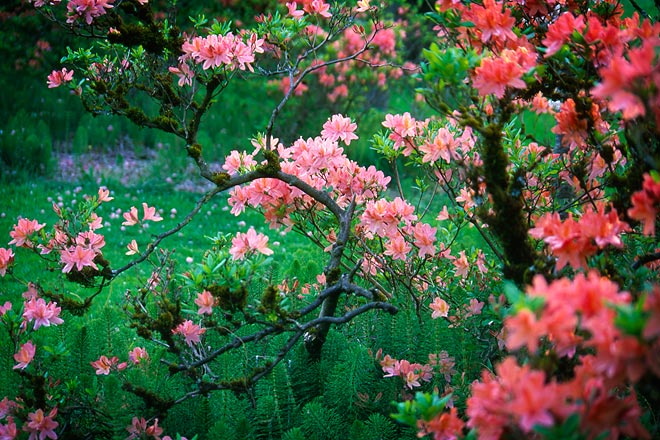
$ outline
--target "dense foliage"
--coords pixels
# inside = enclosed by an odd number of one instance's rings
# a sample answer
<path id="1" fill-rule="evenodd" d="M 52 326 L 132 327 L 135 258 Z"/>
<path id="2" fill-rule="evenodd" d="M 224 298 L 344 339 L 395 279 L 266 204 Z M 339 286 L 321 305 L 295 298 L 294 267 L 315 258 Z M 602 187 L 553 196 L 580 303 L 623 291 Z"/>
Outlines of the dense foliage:
<path id="1" fill-rule="evenodd" d="M 132 206 L 113 207 L 120 196 L 104 186 L 71 204 L 53 203 L 53 220 L 17 217 L 7 245 L 0 248 L 0 276 L 8 297 L 2 306 L 4 399 L 0 404 L 0 436 L 7 438 L 170 438 L 175 435 L 202 438 L 465 438 L 650 438 L 659 432 L 660 310 L 655 229 L 660 201 L 658 126 L 660 119 L 660 24 L 634 2 L 629 12 L 615 1 L 438 1 L 424 18 L 404 4 L 394 8 L 361 0 L 356 5 L 312 0 L 279 4 L 239 1 L 236 15 L 209 20 L 204 11 L 181 17 L 192 5 L 159 4 L 143 0 L 35 0 L 31 6 L 74 39 L 58 67 L 48 75 L 48 88 L 70 90 L 90 115 L 120 117 L 142 128 L 166 133 L 208 189 L 188 212 L 170 223 L 148 198 L 131 199 Z M 195 219 L 213 203 L 224 203 L 233 216 L 256 210 L 269 232 L 256 220 L 211 232 L 200 260 L 181 260 L 166 244 L 174 236 L 185 236 Z M 226 143 L 222 137 L 234 127 L 212 109 L 234 104 L 252 84 L 276 97 L 249 107 L 251 134 Z M 402 102 L 409 106 L 385 114 L 368 137 L 383 171 L 347 153 L 365 137 L 349 114 Z M 45 172 L 15 152 L 22 137 L 36 157 L 48 151 L 17 119 L 2 159 L 10 165 Z M 394 97 L 412 77 L 430 109 Z M 120 293 L 113 287 L 139 267 L 143 271 Z M 121 252 L 109 248 L 115 234 L 124 240 Z M 274 245 L 276 234 L 291 238 L 286 248 Z M 419 61 L 414 57 L 420 41 L 428 41 Z M 313 246 L 294 249 L 301 239 Z"/>

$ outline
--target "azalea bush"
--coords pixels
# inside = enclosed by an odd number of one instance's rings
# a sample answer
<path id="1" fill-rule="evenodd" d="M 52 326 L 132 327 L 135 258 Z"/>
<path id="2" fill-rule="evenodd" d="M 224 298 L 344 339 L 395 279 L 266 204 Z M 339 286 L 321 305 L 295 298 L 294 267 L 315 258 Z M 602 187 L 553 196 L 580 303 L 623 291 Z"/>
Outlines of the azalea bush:
<path id="1" fill-rule="evenodd" d="M 110 418 L 120 417 L 127 438 L 165 438 L 179 407 L 226 390 L 245 397 L 259 410 L 259 385 L 271 375 L 321 364 L 335 326 L 359 349 L 368 344 L 370 371 L 397 404 L 393 416 L 402 426 L 395 429 L 372 415 L 382 409 L 383 391 L 350 389 L 346 400 L 370 414 L 354 423 L 352 431 L 380 425 L 383 436 L 430 435 L 434 438 L 541 438 L 650 437 L 657 433 L 658 396 L 660 295 L 654 265 L 659 258 L 654 237 L 660 196 L 657 141 L 660 85 L 658 71 L 659 24 L 637 12 L 625 17 L 621 4 L 601 1 L 518 3 L 439 1 L 428 17 L 437 34 L 418 70 L 419 90 L 433 109 L 429 114 L 391 113 L 371 139 L 373 149 L 391 166 L 386 172 L 351 161 L 346 152 L 359 140 L 356 121 L 346 114 L 329 114 L 312 137 L 280 141 L 280 115 L 290 100 L 303 99 L 314 78 L 340 96 L 337 83 L 397 77 L 412 65 L 381 72 L 393 59 L 397 29 L 381 16 L 383 6 L 362 0 L 353 5 L 295 1 L 258 16 L 251 28 L 193 18 L 193 27 L 184 32 L 174 17 L 162 17 L 148 1 L 72 2 L 36 2 L 33 6 L 68 30 L 95 42 L 89 47 L 73 48 L 48 78 L 49 87 L 68 87 L 92 114 L 112 113 L 181 138 L 200 178 L 212 186 L 185 217 L 170 228 L 158 227 L 163 218 L 147 199 L 123 209 L 114 223 L 151 232 L 127 243 L 124 263 L 109 260 L 100 213 L 114 198 L 105 186 L 72 207 L 54 205 L 55 222 L 18 218 L 6 247 L 0 248 L 0 275 L 26 293 L 3 304 L 1 312 L 20 385 L 1 402 L 2 435 L 53 438 L 93 431 L 97 437 L 111 437 Z M 181 266 L 166 245 L 168 237 L 184 233 L 195 216 L 223 193 L 232 215 L 257 210 L 272 231 L 299 235 L 320 249 L 321 268 L 307 279 L 276 278 L 285 258 L 259 226 L 213 237 L 201 263 Z M 256 75 L 272 77 L 282 85 L 283 99 L 268 112 L 267 122 L 218 164 L 209 161 L 198 136 L 205 116 L 235 80 Z M 136 266 L 149 266 L 148 275 L 123 293 L 121 304 L 125 319 L 82 376 L 99 376 L 95 392 L 81 386 L 89 380 L 51 377 L 52 367 L 69 355 L 66 336 L 55 346 L 43 330 L 93 315 L 98 296 Z M 311 397 L 301 396 L 303 426 L 287 425 L 289 438 L 342 436 L 340 418 Z M 430 351 L 420 352 L 417 339 L 386 345 L 384 326 L 398 313 L 412 318 L 405 325 L 433 329 Z M 43 272 L 17 277 L 22 259 L 34 252 Z M 111 406 L 116 391 L 128 397 L 119 405 Z M 83 410 L 89 425 L 74 422 Z M 295 349 L 304 346 L 304 362 Z"/>

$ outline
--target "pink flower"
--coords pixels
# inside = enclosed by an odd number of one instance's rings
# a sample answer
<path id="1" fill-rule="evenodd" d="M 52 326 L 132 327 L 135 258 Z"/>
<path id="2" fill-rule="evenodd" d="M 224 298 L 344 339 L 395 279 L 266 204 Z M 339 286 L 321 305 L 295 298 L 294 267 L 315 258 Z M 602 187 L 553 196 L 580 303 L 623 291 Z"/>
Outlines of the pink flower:
<path id="1" fill-rule="evenodd" d="M 53 70 L 51 74 L 47 76 L 48 81 L 47 82 L 48 88 L 54 88 L 58 87 L 64 83 L 72 81 L 74 72 L 73 70 L 69 71 L 65 68 L 58 70 Z"/>
<path id="2" fill-rule="evenodd" d="M 216 305 L 216 300 L 210 292 L 206 290 L 202 291 L 193 302 L 199 307 L 198 314 L 207 314 L 211 315 L 213 312 L 212 308 Z"/>
<path id="3" fill-rule="evenodd" d="M 273 251 L 267 247 L 268 237 L 261 233 L 257 233 L 253 227 L 250 227 L 247 233 L 242 233 L 238 232 L 232 240 L 232 246 L 229 252 L 235 260 L 243 259 L 248 253 L 259 252 L 265 255 L 269 255 L 273 254 Z"/>
<path id="4" fill-rule="evenodd" d="M 13 226 L 13 231 L 9 232 L 12 239 L 9 244 L 14 244 L 18 247 L 24 247 L 31 248 L 32 244 L 29 237 L 34 233 L 42 229 L 46 224 L 39 224 L 37 220 L 29 220 L 24 218 L 18 219 L 18 224 Z"/>
<path id="5" fill-rule="evenodd" d="M 356 12 L 365 12 L 371 8 L 370 4 L 370 0 L 358 0 L 357 5 Z"/>
<path id="6" fill-rule="evenodd" d="M 22 345 L 19 350 L 15 355 L 14 353 L 14 358 L 18 363 L 12 369 L 25 369 L 33 359 L 36 351 L 36 346 L 29 341 Z"/>
<path id="7" fill-rule="evenodd" d="M 351 140 L 358 139 L 358 136 L 354 133 L 357 127 L 355 123 L 351 122 L 351 118 L 344 117 L 340 114 L 335 114 L 323 125 L 323 129 L 320 134 L 327 139 L 332 141 L 336 141 L 340 139 L 347 145 L 350 145 Z"/>
<path id="8" fill-rule="evenodd" d="M 96 255 L 95 251 L 89 248 L 85 248 L 77 244 L 76 246 L 61 250 L 60 255 L 61 262 L 65 264 L 62 270 L 63 273 L 67 273 L 71 271 L 75 264 L 77 271 L 81 271 L 83 268 L 88 266 L 98 270 L 98 268 L 94 262 Z"/>
<path id="9" fill-rule="evenodd" d="M 433 310 L 432 319 L 436 319 L 440 317 L 448 317 L 449 307 L 448 303 L 439 297 L 436 297 L 429 307 Z"/>
<path id="10" fill-rule="evenodd" d="M 436 236 L 436 229 L 425 223 L 416 223 L 414 228 L 413 233 L 415 239 L 414 243 L 418 248 L 418 254 L 420 258 L 427 256 L 433 257 L 436 252 L 435 246 Z"/>
<path id="11" fill-rule="evenodd" d="M 132 205 L 129 212 L 123 213 L 123 216 L 126 221 L 123 222 L 122 225 L 127 226 L 132 226 L 140 222 L 139 221 L 139 220 L 137 208 L 133 207 Z"/>
<path id="12" fill-rule="evenodd" d="M 192 81 L 194 77 L 194 73 L 186 62 L 182 62 L 176 67 L 171 66 L 167 69 L 174 74 L 179 78 L 177 83 L 179 87 L 183 87 L 185 85 L 192 85 Z"/>
<path id="13" fill-rule="evenodd" d="M 143 219 L 143 221 L 152 220 L 150 221 L 158 222 L 163 220 L 163 218 L 156 211 L 155 207 L 150 207 L 145 203 L 143 201 L 142 205 L 144 214 Z"/>
<path id="14" fill-rule="evenodd" d="M 465 279 L 468 275 L 471 267 L 468 261 L 464 251 L 459 251 L 459 257 L 453 261 L 454 267 L 455 265 L 456 270 L 455 272 L 456 276 L 460 276 Z"/>
<path id="15" fill-rule="evenodd" d="M 478 89 L 479 95 L 484 96 L 493 94 L 498 98 L 503 98 L 507 87 L 522 89 L 527 87 L 526 83 L 522 80 L 522 76 L 534 66 L 533 54 L 529 54 L 525 48 L 521 47 L 515 51 L 506 49 L 498 56 L 492 56 L 483 59 L 481 65 L 475 69 L 473 82 L 473 86 Z"/>
<path id="16" fill-rule="evenodd" d="M 512 316 L 505 318 L 506 338 L 506 345 L 509 350 L 516 350 L 522 347 L 527 347 L 531 355 L 537 350 L 540 338 L 547 334 L 547 330 L 543 322 L 537 320 L 536 316 L 530 309 L 522 309 Z"/>
<path id="17" fill-rule="evenodd" d="M 7 301 L 4 303 L 5 304 L 0 306 L 0 317 L 2 317 L 7 311 L 12 309 L 12 303 L 8 301 Z"/>
<path id="18" fill-rule="evenodd" d="M 114 0 L 69 0 L 67 7 L 67 23 L 75 23 L 77 19 L 84 18 L 87 25 L 91 24 L 94 18 L 98 17 L 105 14 L 107 9 L 112 8 Z"/>
<path id="19" fill-rule="evenodd" d="M 125 439 L 128 440 L 138 439 L 152 437 L 156 440 L 160 440 L 160 436 L 163 432 L 162 428 L 158 426 L 158 418 L 155 418 L 153 425 L 149 426 L 147 421 L 143 418 L 138 419 L 137 417 L 133 417 L 131 425 L 126 428 L 130 435 Z M 167 435 L 163 440 L 168 437 Z"/>
<path id="20" fill-rule="evenodd" d="M 119 372 L 120 371 L 126 368 L 127 364 L 124 362 L 118 364 L 118 357 L 115 356 L 111 358 L 109 358 L 103 355 L 96 361 L 90 362 L 91 366 L 96 369 L 96 375 L 109 375 L 112 368 L 116 368 Z"/>
<path id="21" fill-rule="evenodd" d="M 472 11 L 475 29 L 481 33 L 481 41 L 485 43 L 492 39 L 498 41 L 514 40 L 518 39 L 513 31 L 515 24 L 515 18 L 511 16 L 511 9 L 505 8 L 503 3 L 497 3 L 493 0 L 484 0 L 483 5 L 473 4 Z"/>
<path id="22" fill-rule="evenodd" d="M 113 198 L 115 197 L 110 197 L 109 194 L 110 194 L 109 190 L 105 187 L 100 187 L 98 190 L 98 200 L 97 198 L 98 203 L 108 202 L 115 199 Z"/>
<path id="23" fill-rule="evenodd" d="M 303 9 L 310 14 L 317 14 L 323 17 L 328 18 L 332 17 L 332 15 L 329 11 L 330 5 L 326 3 L 322 0 L 313 0 L 310 2 L 306 2 L 306 3 Z"/>
<path id="24" fill-rule="evenodd" d="M 0 276 L 5 276 L 8 267 L 14 260 L 14 252 L 10 249 L 0 248 Z"/>
<path id="25" fill-rule="evenodd" d="M 139 347 L 135 347 L 134 349 L 129 352 L 129 360 L 134 364 L 138 364 L 142 361 L 146 361 L 149 360 L 149 356 L 145 348 Z"/>
<path id="26" fill-rule="evenodd" d="M 185 339 L 185 341 L 191 348 L 193 343 L 196 344 L 200 342 L 200 336 L 205 333 L 206 329 L 194 324 L 191 320 L 187 320 L 180 324 L 173 330 L 173 334 L 181 334 Z"/>
<path id="27" fill-rule="evenodd" d="M 128 255 L 132 255 L 140 253 L 139 252 L 138 244 L 137 244 L 136 240 L 133 239 L 127 246 L 128 251 L 124 254 Z"/>
<path id="28" fill-rule="evenodd" d="M 59 316 L 61 308 L 57 307 L 57 303 L 53 302 L 46 303 L 43 298 L 33 298 L 26 302 L 25 301 L 23 318 L 28 322 L 35 320 L 33 329 L 36 330 L 41 326 L 47 327 L 51 325 L 58 325 L 64 322 Z"/>
<path id="29" fill-rule="evenodd" d="M 35 412 L 27 414 L 29 421 L 23 426 L 23 430 L 30 433 L 29 440 L 37 440 L 35 439 L 43 440 L 47 438 L 53 439 L 57 439 L 57 435 L 54 430 L 60 424 L 52 419 L 57 415 L 57 408 L 55 408 L 47 415 L 44 414 L 43 410 L 39 409 Z"/>
<path id="30" fill-rule="evenodd" d="M 660 182 L 657 182 L 650 174 L 645 174 L 642 189 L 634 193 L 631 199 L 632 207 L 628 210 L 628 214 L 631 218 L 642 222 L 643 226 L 643 235 L 655 236 L 655 229 L 656 219 L 659 212 L 658 205 L 660 201 Z"/>
<path id="31" fill-rule="evenodd" d="M 303 16 L 305 11 L 301 10 L 297 10 L 297 4 L 294 0 L 294 2 L 289 2 L 285 3 L 285 4 L 288 9 L 288 15 L 294 18 L 298 18 Z"/>
<path id="32" fill-rule="evenodd" d="M 390 256 L 395 260 L 401 260 L 406 261 L 408 253 L 412 250 L 411 246 L 402 236 L 398 235 L 385 243 L 385 250 L 384 254 Z"/>

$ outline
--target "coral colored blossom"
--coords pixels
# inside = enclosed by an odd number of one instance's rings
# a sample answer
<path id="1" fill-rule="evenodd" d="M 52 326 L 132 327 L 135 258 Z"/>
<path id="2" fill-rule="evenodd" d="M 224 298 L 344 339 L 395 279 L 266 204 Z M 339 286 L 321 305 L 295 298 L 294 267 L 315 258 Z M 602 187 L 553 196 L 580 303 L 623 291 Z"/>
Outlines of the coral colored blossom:
<path id="1" fill-rule="evenodd" d="M 649 174 L 645 174 L 643 180 L 642 189 L 636 192 L 632 195 L 631 202 L 632 207 L 628 211 L 628 215 L 633 219 L 642 222 L 643 226 L 643 234 L 647 235 L 654 236 L 655 232 L 657 216 L 660 211 L 660 182 Z"/>
<path id="2" fill-rule="evenodd" d="M 418 436 L 426 435 L 429 434 L 433 436 L 433 440 L 455 440 L 461 438 L 465 423 L 458 415 L 457 408 L 452 407 L 449 412 L 442 412 L 429 421 L 418 420 L 418 424 L 419 432 Z"/>
<path id="3" fill-rule="evenodd" d="M 448 303 L 439 297 L 436 297 L 429 307 L 433 310 L 432 319 L 436 319 L 440 317 L 448 317 L 449 307 Z"/>
<path id="4" fill-rule="evenodd" d="M 132 363 L 137 365 L 143 361 L 147 361 L 149 360 L 149 356 L 145 348 L 140 347 L 136 347 L 128 353 L 129 359 Z"/>
<path id="5" fill-rule="evenodd" d="M 90 362 L 91 366 L 96 370 L 96 375 L 109 375 L 110 373 L 111 369 L 115 368 L 119 371 L 125 369 L 127 365 L 125 362 L 119 363 L 118 357 L 114 356 L 110 358 L 102 354 L 99 359 L 95 361 Z"/>
<path id="6" fill-rule="evenodd" d="M 179 334 L 183 336 L 187 345 L 192 347 L 192 344 L 196 344 L 200 342 L 201 335 L 205 333 L 206 329 L 201 327 L 189 320 L 187 320 L 177 326 L 172 332 L 174 334 Z"/>
<path id="7" fill-rule="evenodd" d="M 156 208 L 154 207 L 150 207 L 145 203 L 143 201 L 142 205 L 143 211 L 143 221 L 147 221 L 148 220 L 156 222 L 162 221 L 163 219 L 160 215 L 160 214 L 156 212 Z"/>
<path id="8" fill-rule="evenodd" d="M 7 268 L 13 263 L 14 259 L 14 252 L 10 249 L 0 248 L 0 276 L 5 276 Z"/>
<path id="9" fill-rule="evenodd" d="M 522 89 L 528 87 L 521 77 L 535 65 L 535 54 L 530 53 L 526 48 L 522 47 L 514 51 L 515 50 L 504 49 L 499 56 L 492 56 L 483 59 L 480 66 L 476 68 L 474 72 L 473 85 L 479 92 L 480 96 L 485 96 L 493 94 L 498 98 L 503 98 L 507 87 Z"/>
<path id="10" fill-rule="evenodd" d="M 511 16 L 511 9 L 503 7 L 506 2 L 497 2 L 494 0 L 483 0 L 483 6 L 475 3 L 471 8 L 472 18 L 476 30 L 480 31 L 481 37 L 481 41 L 485 43 L 491 40 L 499 41 L 516 40 L 517 36 L 513 31 L 515 24 L 515 18 Z"/>
<path id="11" fill-rule="evenodd" d="M 9 232 L 12 239 L 9 244 L 13 244 L 18 247 L 24 247 L 31 248 L 32 244 L 30 240 L 31 235 L 40 230 L 45 226 L 45 223 L 39 224 L 37 220 L 31 220 L 23 218 L 18 220 L 18 224 L 14 225 L 13 230 Z"/>
<path id="12" fill-rule="evenodd" d="M 216 299 L 209 291 L 205 290 L 203 292 L 198 294 L 194 302 L 199 308 L 197 313 L 201 315 L 202 314 L 206 314 L 211 315 L 213 312 L 213 308 L 216 304 Z"/>
<path id="13" fill-rule="evenodd" d="M 53 70 L 51 74 L 47 78 L 47 82 L 48 88 L 54 88 L 58 87 L 63 84 L 72 81 L 74 72 L 73 70 L 68 71 L 65 67 L 60 70 Z"/>
<path id="14" fill-rule="evenodd" d="M 132 422 L 126 429 L 130 434 L 125 440 L 129 440 L 147 438 L 151 437 L 157 440 L 161 439 L 160 435 L 164 432 L 162 428 L 158 426 L 159 419 L 155 417 L 153 424 L 149 425 L 147 420 L 141 418 L 133 417 Z"/>
<path id="15" fill-rule="evenodd" d="M 33 359 L 36 351 L 36 347 L 30 340 L 20 347 L 18 352 L 14 354 L 14 358 L 18 363 L 12 369 L 25 369 Z"/>

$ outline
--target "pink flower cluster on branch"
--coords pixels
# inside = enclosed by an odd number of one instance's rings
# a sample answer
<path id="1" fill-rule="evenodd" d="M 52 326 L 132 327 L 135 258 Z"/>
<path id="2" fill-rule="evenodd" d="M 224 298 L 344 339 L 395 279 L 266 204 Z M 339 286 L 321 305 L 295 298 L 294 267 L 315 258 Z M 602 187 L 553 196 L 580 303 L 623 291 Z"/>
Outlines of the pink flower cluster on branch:
<path id="1" fill-rule="evenodd" d="M 229 32 L 225 35 L 214 34 L 204 37 L 198 36 L 184 42 L 182 46 L 183 55 L 179 58 L 180 66 L 189 59 L 202 66 L 203 70 L 225 67 L 231 70 L 237 69 L 253 71 L 252 64 L 255 60 L 255 54 L 264 52 L 264 40 L 251 33 L 245 41 L 243 36 Z M 180 71 L 174 72 L 187 78 L 189 74 L 180 67 Z"/>
<path id="2" fill-rule="evenodd" d="M 578 221 L 574 220 L 571 212 L 564 221 L 558 213 L 547 213 L 538 219 L 534 228 L 530 229 L 529 233 L 532 237 L 545 240 L 553 254 L 558 258 L 556 266 L 557 270 L 561 270 L 566 264 L 570 264 L 574 269 L 587 268 L 586 258 L 595 254 L 598 249 L 602 249 L 609 245 L 620 248 L 624 246 L 620 234 L 630 230 L 628 224 L 620 220 L 615 209 L 606 214 L 604 203 L 598 203 L 596 212 L 589 206 Z"/>
<path id="3" fill-rule="evenodd" d="M 296 177 L 315 189 L 327 191 L 332 198 L 341 206 L 347 206 L 353 198 L 359 204 L 375 198 L 386 186 L 390 179 L 374 167 L 364 168 L 348 158 L 336 140 L 343 139 L 348 140 L 353 139 L 354 126 L 337 114 L 337 118 L 328 120 L 324 135 L 314 138 L 298 139 L 289 148 L 280 143 L 273 146 L 280 158 L 280 167 L 283 173 Z M 233 188 L 228 201 L 234 214 L 239 214 L 248 206 L 261 209 L 266 219 L 273 227 L 279 225 L 291 226 L 293 222 L 291 216 L 295 211 L 318 210 L 323 206 L 299 189 L 273 178 L 256 179 L 246 186 Z M 227 162 L 236 163 L 232 159 Z M 230 169 L 236 167 L 229 164 Z"/>

